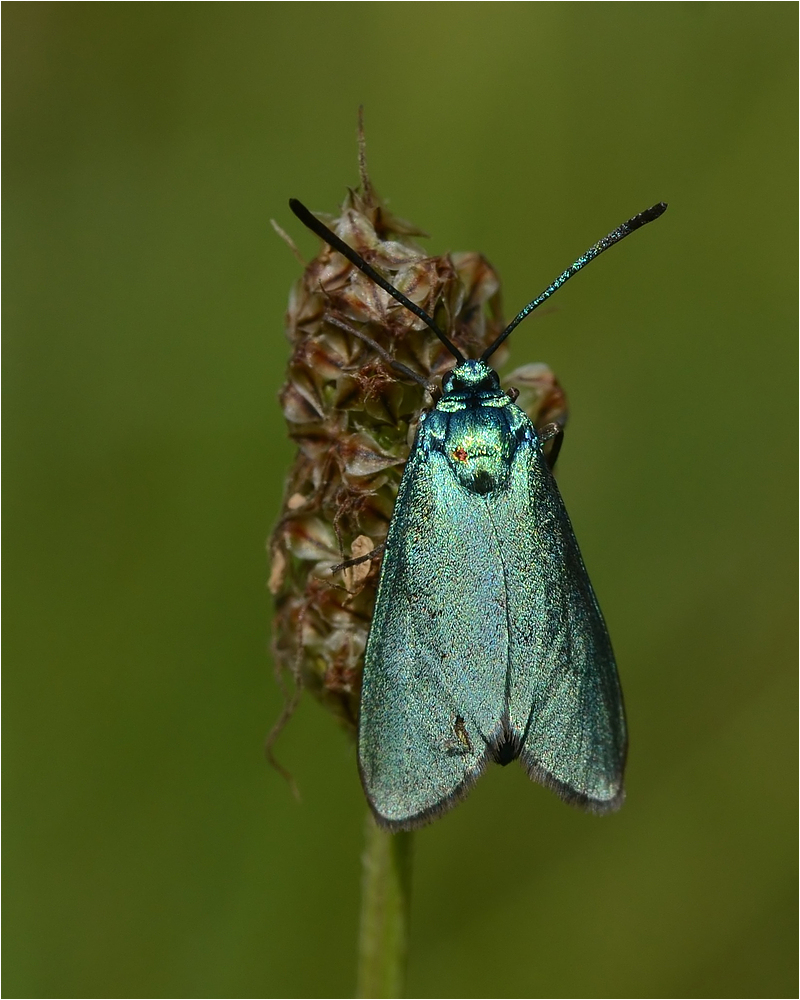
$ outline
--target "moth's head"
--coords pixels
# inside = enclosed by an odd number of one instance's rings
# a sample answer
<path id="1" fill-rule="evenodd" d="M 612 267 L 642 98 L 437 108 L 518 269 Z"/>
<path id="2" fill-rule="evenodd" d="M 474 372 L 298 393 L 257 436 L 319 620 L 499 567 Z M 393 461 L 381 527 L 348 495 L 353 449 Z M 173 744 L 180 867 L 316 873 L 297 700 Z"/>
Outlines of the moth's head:
<path id="1" fill-rule="evenodd" d="M 479 359 L 467 359 L 450 371 L 443 381 L 443 390 L 444 394 L 455 393 L 467 393 L 499 390 L 500 385 L 497 373 L 485 362 Z"/>

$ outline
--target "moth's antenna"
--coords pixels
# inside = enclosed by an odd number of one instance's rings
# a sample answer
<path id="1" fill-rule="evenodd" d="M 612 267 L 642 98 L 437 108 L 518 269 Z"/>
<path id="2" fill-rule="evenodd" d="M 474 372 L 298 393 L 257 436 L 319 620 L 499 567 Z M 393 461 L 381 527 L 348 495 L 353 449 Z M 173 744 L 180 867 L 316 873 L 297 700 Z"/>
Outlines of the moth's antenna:
<path id="1" fill-rule="evenodd" d="M 357 127 L 358 149 L 358 160 L 361 185 L 363 195 L 368 198 L 371 192 L 371 185 L 367 168 L 366 153 L 366 145 L 364 121 L 364 108 L 363 104 L 358 107 L 358 123 Z"/>
<path id="2" fill-rule="evenodd" d="M 587 264 L 606 250 L 638 229 L 662 215 L 667 208 L 667 203 L 661 202 L 631 218 L 598 242 L 588 250 L 560 275 L 538 296 L 525 306 L 515 318 L 481 356 L 481 360 L 486 361 L 518 325 L 524 319 L 545 301 L 569 279 Z"/>
<path id="3" fill-rule="evenodd" d="M 395 299 L 426 323 L 426 324 L 456 359 L 460 365 L 465 359 L 461 352 L 438 327 L 430 316 L 419 306 L 410 300 L 393 286 L 373 268 L 351 247 L 343 241 L 317 218 L 301 203 L 296 199 L 289 199 L 289 206 L 294 213 L 306 226 L 343 256 Z"/>

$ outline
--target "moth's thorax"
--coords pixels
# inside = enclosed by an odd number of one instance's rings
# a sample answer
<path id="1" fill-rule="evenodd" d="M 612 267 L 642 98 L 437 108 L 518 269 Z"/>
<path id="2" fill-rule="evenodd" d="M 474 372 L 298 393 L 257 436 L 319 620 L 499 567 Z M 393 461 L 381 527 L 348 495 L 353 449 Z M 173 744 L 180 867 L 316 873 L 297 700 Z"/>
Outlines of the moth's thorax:
<path id="1" fill-rule="evenodd" d="M 482 360 L 467 360 L 451 371 L 443 382 L 443 396 L 425 420 L 432 447 L 444 455 L 453 474 L 462 486 L 474 493 L 485 494 L 507 487 L 512 459 L 521 437 L 530 426 L 526 417 L 501 389 L 497 373 Z"/>

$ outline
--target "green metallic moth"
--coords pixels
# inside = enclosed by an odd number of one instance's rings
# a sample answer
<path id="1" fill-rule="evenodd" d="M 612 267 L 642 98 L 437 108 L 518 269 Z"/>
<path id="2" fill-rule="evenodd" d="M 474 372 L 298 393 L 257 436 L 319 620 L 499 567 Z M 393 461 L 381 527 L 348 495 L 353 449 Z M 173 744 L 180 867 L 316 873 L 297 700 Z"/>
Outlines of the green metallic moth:
<path id="1" fill-rule="evenodd" d="M 557 449 L 546 459 L 542 445 L 553 436 L 560 445 L 561 428 L 553 424 L 539 431 L 505 391 L 487 360 L 517 325 L 593 258 L 667 210 L 662 202 L 632 218 L 589 249 L 522 310 L 479 359 L 467 359 L 429 317 L 294 198 L 289 205 L 303 223 L 427 325 L 458 362 L 444 380 L 441 397 L 432 409 L 421 413 L 417 433 L 401 481 L 385 545 L 377 598 L 365 653 L 358 733 L 358 766 L 366 796 L 378 823 L 389 830 L 414 829 L 445 811 L 466 794 L 490 761 L 504 765 L 519 757 L 531 778 L 553 789 L 568 802 L 602 814 L 622 805 L 627 736 L 623 699 L 609 636 L 551 468 Z"/>

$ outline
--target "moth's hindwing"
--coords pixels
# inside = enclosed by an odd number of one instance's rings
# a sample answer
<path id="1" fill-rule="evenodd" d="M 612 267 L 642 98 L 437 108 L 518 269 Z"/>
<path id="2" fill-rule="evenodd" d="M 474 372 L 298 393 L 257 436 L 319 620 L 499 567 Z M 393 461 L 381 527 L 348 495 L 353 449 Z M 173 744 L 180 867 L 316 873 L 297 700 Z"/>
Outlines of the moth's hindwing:
<path id="1" fill-rule="evenodd" d="M 478 407 L 459 417 L 461 429 L 493 427 L 509 445 L 503 468 L 504 483 L 489 491 L 464 488 L 447 456 L 452 415 L 435 410 L 422 422 L 404 473 L 389 530 L 375 610 L 366 652 L 359 726 L 359 765 L 366 794 L 379 821 L 392 828 L 412 828 L 448 808 L 470 788 L 489 760 L 521 758 L 531 777 L 554 788 L 563 798 L 603 812 L 621 802 L 626 736 L 621 694 L 608 635 L 581 558 L 569 519 L 530 420 L 511 403 L 503 407 Z"/>

